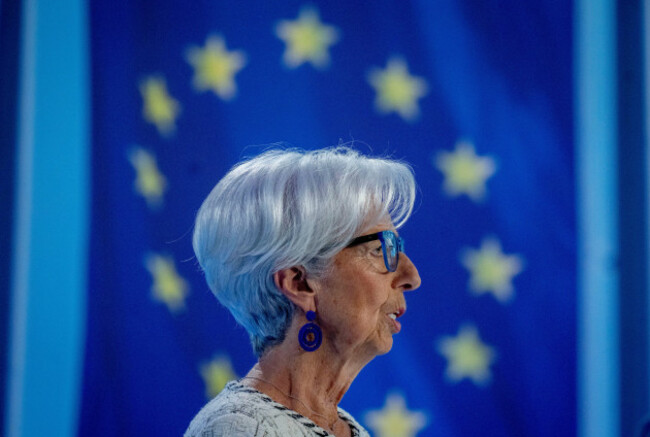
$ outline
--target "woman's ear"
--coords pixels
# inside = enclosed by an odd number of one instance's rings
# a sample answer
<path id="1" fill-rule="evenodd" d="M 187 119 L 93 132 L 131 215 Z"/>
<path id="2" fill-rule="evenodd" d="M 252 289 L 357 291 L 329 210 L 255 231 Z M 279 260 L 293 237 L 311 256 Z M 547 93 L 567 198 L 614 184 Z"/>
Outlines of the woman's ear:
<path id="1" fill-rule="evenodd" d="M 293 304 L 299 307 L 304 311 L 315 310 L 315 293 L 308 284 L 304 267 L 300 266 L 295 266 L 275 272 L 273 276 L 274 282 L 278 290 L 284 294 Z"/>

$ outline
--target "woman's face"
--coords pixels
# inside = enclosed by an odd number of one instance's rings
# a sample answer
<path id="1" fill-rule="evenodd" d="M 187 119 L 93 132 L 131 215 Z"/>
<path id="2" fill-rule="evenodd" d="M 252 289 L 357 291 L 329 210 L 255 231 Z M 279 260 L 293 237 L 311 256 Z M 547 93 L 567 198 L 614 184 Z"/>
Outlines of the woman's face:
<path id="1" fill-rule="evenodd" d="M 388 272 L 385 265 L 380 240 L 375 240 L 342 250 L 334 258 L 332 271 L 324 278 L 310 282 L 317 292 L 316 297 L 317 322 L 323 330 L 324 340 L 331 344 L 340 353 L 352 353 L 372 358 L 377 355 L 387 353 L 392 347 L 392 336 L 400 331 L 402 325 L 397 320 L 406 310 L 404 292 L 418 288 L 421 281 L 416 267 L 404 253 L 399 253 L 399 263 L 395 272 Z M 369 229 L 362 235 L 366 235 L 393 228 L 391 224 L 383 223 Z"/>

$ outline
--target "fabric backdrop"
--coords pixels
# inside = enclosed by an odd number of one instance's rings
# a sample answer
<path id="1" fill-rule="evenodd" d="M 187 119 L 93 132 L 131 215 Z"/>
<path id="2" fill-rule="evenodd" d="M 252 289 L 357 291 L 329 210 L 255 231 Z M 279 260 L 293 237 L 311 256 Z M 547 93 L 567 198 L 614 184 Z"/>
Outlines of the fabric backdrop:
<path id="1" fill-rule="evenodd" d="M 206 194 L 234 163 L 275 143 L 309 149 L 351 142 L 365 154 L 386 154 L 412 163 L 419 189 L 415 214 L 402 230 L 407 252 L 419 269 L 423 286 L 407 296 L 408 310 L 391 352 L 372 361 L 359 375 L 341 402 L 374 436 L 569 436 L 576 431 L 576 242 L 572 127 L 571 2 L 382 1 L 365 4 L 334 0 L 324 2 L 129 1 L 91 3 L 93 139 L 93 177 L 87 339 L 79 436 L 181 435 L 195 413 L 231 379 L 243 376 L 255 361 L 246 333 L 209 292 L 191 249 L 192 220 Z"/>

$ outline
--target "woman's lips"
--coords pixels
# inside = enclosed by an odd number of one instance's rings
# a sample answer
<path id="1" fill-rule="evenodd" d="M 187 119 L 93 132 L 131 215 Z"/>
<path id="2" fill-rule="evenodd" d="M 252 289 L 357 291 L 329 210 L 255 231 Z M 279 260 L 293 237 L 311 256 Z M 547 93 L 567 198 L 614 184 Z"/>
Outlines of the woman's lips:
<path id="1" fill-rule="evenodd" d="M 399 333 L 401 330 L 401 323 L 395 319 L 402 316 L 405 312 L 405 308 L 400 308 L 394 312 L 388 313 L 386 317 L 390 320 L 390 324 L 392 325 L 392 329 L 393 333 Z"/>

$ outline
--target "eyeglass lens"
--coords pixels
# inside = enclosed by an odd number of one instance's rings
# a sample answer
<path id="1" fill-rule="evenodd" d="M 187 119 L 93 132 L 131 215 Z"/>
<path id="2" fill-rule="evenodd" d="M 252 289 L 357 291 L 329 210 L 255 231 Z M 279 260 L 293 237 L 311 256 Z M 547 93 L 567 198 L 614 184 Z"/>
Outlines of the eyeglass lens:
<path id="1" fill-rule="evenodd" d="M 382 231 L 382 242 L 384 246 L 384 259 L 386 267 L 388 271 L 393 272 L 396 270 L 398 264 L 400 247 L 397 245 L 401 246 L 398 242 L 394 232 L 390 231 Z"/>

